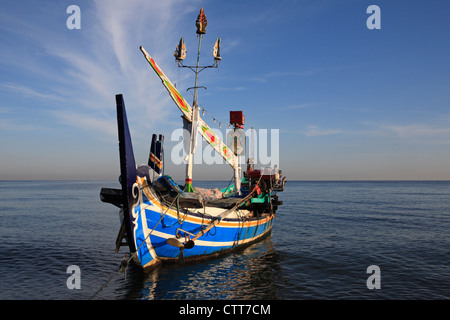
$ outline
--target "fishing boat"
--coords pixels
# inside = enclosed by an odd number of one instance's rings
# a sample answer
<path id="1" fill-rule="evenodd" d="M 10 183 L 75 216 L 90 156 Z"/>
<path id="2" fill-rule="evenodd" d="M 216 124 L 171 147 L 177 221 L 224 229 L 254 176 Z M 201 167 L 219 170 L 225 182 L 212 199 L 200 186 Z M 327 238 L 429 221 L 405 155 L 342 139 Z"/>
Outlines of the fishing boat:
<path id="1" fill-rule="evenodd" d="M 146 270 L 165 262 L 184 262 L 206 259 L 230 252 L 259 240 L 270 234 L 278 207 L 283 204 L 278 198 L 277 193 L 284 190 L 285 178 L 278 168 L 255 168 L 251 152 L 248 158 L 246 171 L 242 171 L 242 146 L 245 142 L 245 137 L 242 133 L 245 119 L 242 111 L 230 111 L 231 139 L 225 144 L 205 122 L 200 115 L 197 89 L 201 88 L 197 83 L 199 72 L 206 68 L 216 68 L 220 59 L 220 37 L 215 43 L 213 52 L 214 64 L 207 66 L 200 66 L 199 61 L 201 43 L 207 23 L 206 17 L 202 8 L 196 22 L 199 43 L 198 47 L 197 64 L 193 66 L 184 65 L 183 59 L 187 56 L 183 37 L 174 54 L 179 66 L 189 68 L 195 72 L 194 98 L 192 106 L 187 102 L 147 51 L 141 45 L 140 50 L 167 90 L 182 114 L 183 124 L 190 136 L 187 140 L 189 146 L 186 158 L 186 176 L 184 186 L 177 184 L 173 178 L 164 172 L 164 135 L 152 135 L 149 157 L 146 164 L 137 166 L 134 155 L 123 94 L 116 94 L 116 101 L 120 162 L 120 179 L 121 189 L 102 188 L 100 194 L 101 201 L 120 207 L 120 228 L 116 241 L 116 253 L 123 246 L 128 246 L 134 262 Z M 192 180 L 193 156 L 198 132 L 234 171 L 233 184 L 226 188 L 207 189 L 196 187 Z"/>

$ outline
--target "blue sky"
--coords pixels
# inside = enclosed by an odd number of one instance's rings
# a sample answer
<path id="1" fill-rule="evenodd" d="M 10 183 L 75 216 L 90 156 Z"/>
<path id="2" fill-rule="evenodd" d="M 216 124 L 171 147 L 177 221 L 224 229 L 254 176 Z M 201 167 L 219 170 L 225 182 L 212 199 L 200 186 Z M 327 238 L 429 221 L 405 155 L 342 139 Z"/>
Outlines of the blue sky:
<path id="1" fill-rule="evenodd" d="M 450 1 L 325 0 L 153 1 L 21 1 L 3 0 L 0 15 L 0 179 L 116 179 L 119 173 L 114 94 L 122 93 L 125 98 L 137 162 L 145 164 L 152 132 L 166 135 L 166 155 L 176 143 L 169 140 L 173 130 L 181 126 L 180 113 L 139 50 L 140 44 L 145 47 L 189 102 L 192 94 L 184 89 L 193 86 L 193 73 L 177 68 L 172 54 L 180 37 L 184 37 L 188 50 L 187 63 L 194 62 L 197 45 L 194 22 L 202 5 L 208 20 L 207 32 L 202 43 L 202 63 L 212 63 L 211 50 L 217 36 L 222 38 L 222 61 L 218 70 L 205 70 L 199 77 L 200 84 L 209 88 L 200 92 L 199 102 L 218 122 L 227 123 L 229 110 L 244 110 L 247 128 L 280 129 L 280 165 L 290 180 L 450 179 Z M 208 166 L 194 167 L 194 179 L 231 179 L 232 171 L 225 165 Z M 66 8 L 74 3 L 81 8 L 81 29 L 68 30 Z M 381 8 L 381 29 L 368 30 L 366 8 L 373 4 Z M 184 166 L 172 165 L 167 155 L 166 171 L 180 181 L 184 178 Z M 212 127 L 218 127 L 207 114 L 205 121 Z"/>

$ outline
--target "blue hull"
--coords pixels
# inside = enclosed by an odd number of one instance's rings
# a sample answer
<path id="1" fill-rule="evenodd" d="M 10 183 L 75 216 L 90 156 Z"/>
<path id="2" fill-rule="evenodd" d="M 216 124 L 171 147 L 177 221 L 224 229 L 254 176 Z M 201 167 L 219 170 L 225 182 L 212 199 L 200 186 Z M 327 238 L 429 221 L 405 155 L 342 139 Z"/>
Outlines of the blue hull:
<path id="1" fill-rule="evenodd" d="M 187 210 L 180 210 L 177 214 L 177 210 L 163 206 L 154 194 L 151 186 L 144 186 L 139 197 L 140 201 L 133 209 L 133 233 L 134 242 L 132 247 L 138 248 L 133 260 L 144 268 L 148 268 L 160 262 L 167 261 L 179 261 L 181 249 L 169 244 L 166 240 L 176 238 L 182 244 L 186 244 L 193 236 L 202 232 L 213 220 L 212 216 L 208 214 L 208 208 L 202 213 L 191 212 Z M 219 223 L 196 239 L 192 248 L 184 248 L 182 253 L 184 261 L 198 260 L 225 253 L 258 240 L 270 233 L 275 214 L 254 218 L 223 218 Z"/>

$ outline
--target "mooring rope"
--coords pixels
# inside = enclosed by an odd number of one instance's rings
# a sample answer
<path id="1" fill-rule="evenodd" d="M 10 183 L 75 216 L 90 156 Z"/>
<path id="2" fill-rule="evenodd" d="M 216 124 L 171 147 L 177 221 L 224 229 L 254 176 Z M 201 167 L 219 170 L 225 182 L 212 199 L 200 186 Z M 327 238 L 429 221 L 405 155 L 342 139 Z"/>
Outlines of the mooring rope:
<path id="1" fill-rule="evenodd" d="M 96 295 L 100 292 L 116 277 L 119 272 L 126 272 L 127 267 L 129 263 L 138 252 L 142 245 L 144 244 L 155 229 L 162 220 L 170 208 L 180 195 L 179 193 L 177 196 L 167 208 L 165 212 L 161 215 L 161 217 L 149 233 L 136 250 L 130 257 L 128 260 L 122 261 L 118 271 L 115 272 L 111 277 L 90 299 L 94 299 Z"/>
<path id="2" fill-rule="evenodd" d="M 97 295 L 99 293 L 121 272 L 125 273 L 127 268 L 128 264 L 138 252 L 141 247 L 147 240 L 149 236 L 150 236 L 157 226 L 162 220 L 168 211 L 173 205 L 177 200 L 181 194 L 179 193 L 168 207 L 162 216 L 137 249 L 130 257 L 128 260 L 122 262 L 119 268 L 119 270 L 114 273 L 111 277 L 90 299 L 94 299 Z M 238 208 L 241 204 L 250 199 L 253 194 L 257 189 L 254 189 L 245 197 L 236 203 L 232 209 L 226 210 L 230 212 Z M 203 235 L 205 230 L 207 233 L 211 228 L 216 226 L 216 224 L 220 223 L 223 217 L 221 217 L 218 222 L 213 222 L 202 232 L 197 233 L 197 238 L 202 235 Z M 257 181 L 256 185 L 260 185 L 259 184 L 262 178 L 262 174 Z M 178 208 L 178 202 L 177 204 L 177 210 Z"/>

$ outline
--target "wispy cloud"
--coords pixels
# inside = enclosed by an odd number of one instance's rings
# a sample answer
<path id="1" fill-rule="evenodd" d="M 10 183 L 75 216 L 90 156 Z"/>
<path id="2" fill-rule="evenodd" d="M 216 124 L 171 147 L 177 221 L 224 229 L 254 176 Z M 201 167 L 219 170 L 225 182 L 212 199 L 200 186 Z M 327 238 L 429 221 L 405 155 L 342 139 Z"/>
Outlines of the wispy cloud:
<path id="1" fill-rule="evenodd" d="M 39 130 L 43 130 L 44 128 L 40 126 L 33 124 L 28 124 L 20 122 L 14 121 L 12 121 L 8 119 L 0 119 L 0 130 L 7 131 L 27 132 Z"/>
<path id="2" fill-rule="evenodd" d="M 63 101 L 64 99 L 60 96 L 56 94 L 48 93 L 43 93 L 29 87 L 23 85 L 12 83 L 1 83 L 0 86 L 1 87 L 9 91 L 13 92 L 22 96 L 33 98 L 37 98 L 47 100 Z"/>
<path id="3" fill-rule="evenodd" d="M 284 107 L 279 108 L 279 110 L 288 110 L 303 109 L 313 107 L 318 105 L 318 103 L 301 103 L 303 104 L 292 105 Z"/>
<path id="4" fill-rule="evenodd" d="M 7 31 L 23 39 L 23 43 L 33 42 L 34 48 L 40 53 L 27 60 L 24 50 L 17 50 L 17 58 L 10 51 L 7 56 L 21 68 L 21 80 L 0 83 L 0 89 L 6 90 L 15 94 L 19 97 L 29 97 L 53 102 L 52 107 L 46 107 L 41 110 L 62 124 L 66 124 L 80 129 L 116 135 L 114 94 L 124 93 L 130 120 L 138 127 L 146 129 L 155 124 L 160 125 L 170 112 L 176 113 L 173 103 L 159 80 L 138 49 L 143 44 L 170 78 L 173 67 L 173 58 L 171 54 L 178 39 L 178 32 L 172 32 L 185 14 L 197 8 L 198 0 L 185 5 L 181 0 L 147 1 L 132 0 L 128 1 L 113 0 L 105 1 L 96 0 L 89 4 L 81 5 L 82 22 L 80 30 L 68 30 L 63 23 L 56 28 L 33 21 L 42 15 L 37 14 L 33 19 L 9 19 L 12 25 Z M 23 82 L 23 75 L 31 73 L 42 82 L 37 83 L 32 80 Z M 21 66 L 18 61 L 25 61 L 26 65 Z M 16 29 L 24 31 L 16 33 Z"/>
<path id="5" fill-rule="evenodd" d="M 279 71 L 271 72 L 255 77 L 250 78 L 251 82 L 252 81 L 263 83 L 267 82 L 274 78 L 285 77 L 305 77 L 313 75 L 321 71 L 307 70 L 303 70 L 305 71 Z"/>
<path id="6" fill-rule="evenodd" d="M 226 38 L 224 42 L 224 40 L 221 40 L 222 45 L 221 46 L 221 53 L 224 54 L 230 52 L 241 45 L 243 41 L 239 36 L 235 36 L 234 38 Z"/>
<path id="7" fill-rule="evenodd" d="M 342 130 L 338 129 L 324 129 L 314 125 L 310 125 L 304 134 L 309 137 L 314 137 L 331 135 L 342 134 L 343 132 Z"/>
<path id="8" fill-rule="evenodd" d="M 415 124 L 413 125 L 389 125 L 383 126 L 386 130 L 393 133 L 397 136 L 403 138 L 438 137 L 447 136 L 447 138 L 450 138 L 450 127 L 442 127 L 430 125 Z"/>
<path id="9" fill-rule="evenodd" d="M 115 126 L 110 124 L 115 123 L 115 119 L 111 117 L 109 118 L 102 118 L 93 116 L 89 113 L 73 112 L 74 111 L 59 112 L 53 111 L 56 117 L 60 118 L 64 123 L 86 130 L 99 132 L 117 136 L 117 130 Z"/>
<path id="10" fill-rule="evenodd" d="M 243 91 L 247 89 L 245 86 L 241 86 L 227 87 L 221 86 L 216 88 L 215 89 L 215 90 L 220 91 Z"/>
<path id="11" fill-rule="evenodd" d="M 348 69 L 353 69 L 362 65 L 360 64 L 354 64 L 350 65 L 337 65 L 326 67 L 320 67 L 310 68 L 302 70 L 295 70 L 297 71 L 288 70 L 274 71 L 263 74 L 256 77 L 252 77 L 251 80 L 254 81 L 264 83 L 269 81 L 273 79 L 285 77 L 295 78 L 308 77 L 320 74 L 324 74 L 328 72 L 339 72 L 344 71 Z"/>
<path id="12" fill-rule="evenodd" d="M 360 123 L 361 127 L 360 129 L 352 132 L 346 131 L 346 134 L 352 134 L 360 136 L 373 137 L 381 139 L 389 139 L 389 141 L 396 143 L 400 141 L 403 143 L 434 144 L 450 144 L 450 119 L 446 118 L 446 116 L 442 116 L 435 124 L 422 124 L 418 123 L 412 124 L 397 124 L 379 123 L 367 121 L 363 121 Z"/>

